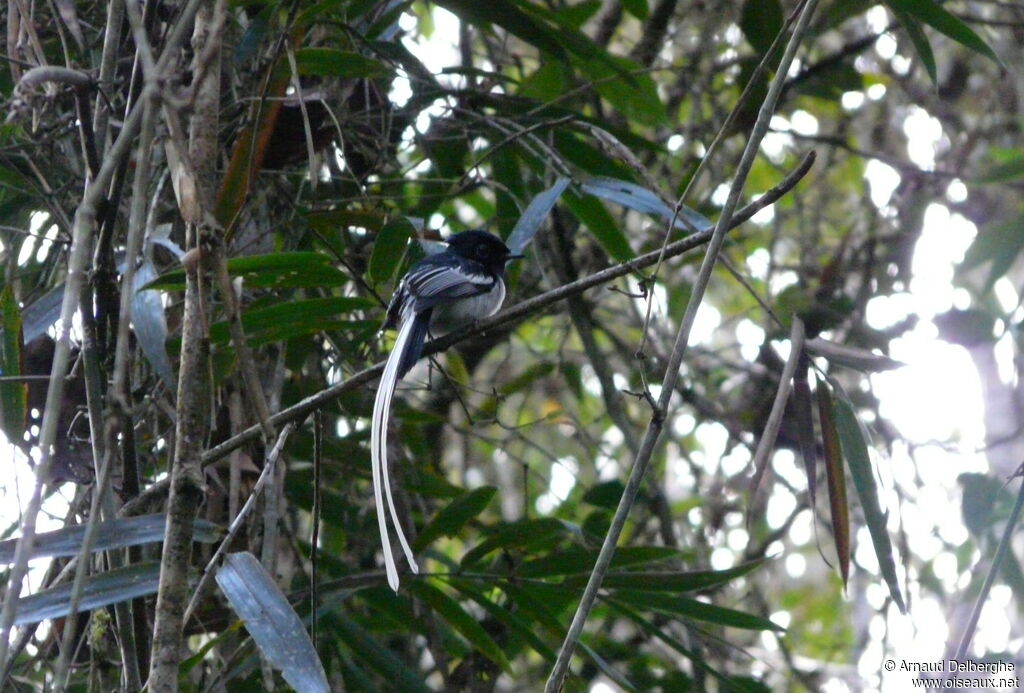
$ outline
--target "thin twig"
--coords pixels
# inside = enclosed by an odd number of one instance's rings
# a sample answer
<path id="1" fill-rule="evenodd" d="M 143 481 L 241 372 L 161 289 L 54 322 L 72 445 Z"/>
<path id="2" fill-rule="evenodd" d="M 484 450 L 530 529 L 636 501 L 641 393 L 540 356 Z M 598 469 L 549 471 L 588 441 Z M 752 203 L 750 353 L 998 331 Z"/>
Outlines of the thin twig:
<path id="1" fill-rule="evenodd" d="M 964 661 L 990 590 L 1010 548 L 1011 542 L 1019 521 L 1024 504 L 1024 482 L 1022 482 L 1015 504 L 1004 528 L 1003 533 L 980 591 L 976 599 L 956 651 L 955 660 Z"/>
<path id="2" fill-rule="evenodd" d="M 290 422 L 283 427 L 265 462 L 263 470 L 246 502 L 232 522 L 225 536 L 206 566 L 184 614 L 182 625 L 186 625 L 200 602 L 222 556 L 232 545 L 235 538 L 243 527 L 246 519 L 267 484 L 273 480 L 277 462 L 290 435 L 299 425 L 295 422 Z"/>
<path id="3" fill-rule="evenodd" d="M 790 353 L 781 374 L 779 383 L 769 416 L 764 426 L 753 460 L 754 475 L 750 485 L 752 498 L 756 493 L 759 483 L 767 466 L 768 457 L 775 448 L 775 443 L 785 414 L 793 379 L 805 347 L 805 332 L 802 320 L 794 314 L 790 338 Z"/>
<path id="4" fill-rule="evenodd" d="M 657 407 L 653 412 L 641 446 L 595 565 L 545 688 L 545 693 L 557 693 L 561 691 L 570 661 L 582 635 L 583 628 L 595 601 L 603 579 L 610 565 L 618 541 L 640 487 L 647 466 L 662 432 L 694 321 L 728 230 L 731 226 L 735 209 L 763 138 L 767 131 L 784 81 L 818 0 L 807 0 L 803 8 L 744 150 L 722 212 L 708 242 L 708 247 L 695 282 L 671 352 Z"/>

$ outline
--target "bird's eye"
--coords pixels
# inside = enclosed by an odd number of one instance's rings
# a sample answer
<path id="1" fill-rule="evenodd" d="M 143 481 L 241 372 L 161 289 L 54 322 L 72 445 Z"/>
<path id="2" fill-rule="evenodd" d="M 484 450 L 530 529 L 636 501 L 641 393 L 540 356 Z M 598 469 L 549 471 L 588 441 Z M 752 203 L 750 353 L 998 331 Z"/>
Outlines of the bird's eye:
<path id="1" fill-rule="evenodd" d="M 478 245 L 476 253 L 478 258 L 483 259 L 488 259 L 491 254 L 491 250 L 488 246 L 484 245 Z"/>

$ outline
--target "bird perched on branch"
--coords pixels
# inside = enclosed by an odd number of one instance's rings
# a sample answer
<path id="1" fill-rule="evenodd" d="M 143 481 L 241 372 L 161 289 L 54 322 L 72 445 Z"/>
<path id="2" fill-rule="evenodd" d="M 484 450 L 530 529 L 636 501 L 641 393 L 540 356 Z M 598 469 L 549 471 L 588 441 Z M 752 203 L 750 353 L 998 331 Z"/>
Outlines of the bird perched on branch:
<path id="1" fill-rule="evenodd" d="M 500 308 L 506 293 L 504 277 L 506 262 L 523 256 L 514 254 L 499 238 L 483 230 L 470 230 L 452 236 L 445 251 L 428 256 L 412 267 L 401 281 L 388 307 L 386 320 L 382 329 L 397 328 L 395 344 L 387 360 L 376 394 L 371 424 L 371 463 L 376 506 L 388 583 L 397 593 L 399 580 L 391 546 L 383 502 L 386 496 L 389 514 L 412 572 L 418 572 L 418 567 L 398 519 L 392 496 L 388 473 L 386 435 L 392 400 L 397 383 L 420 359 L 427 333 L 438 334 L 492 315 Z"/>

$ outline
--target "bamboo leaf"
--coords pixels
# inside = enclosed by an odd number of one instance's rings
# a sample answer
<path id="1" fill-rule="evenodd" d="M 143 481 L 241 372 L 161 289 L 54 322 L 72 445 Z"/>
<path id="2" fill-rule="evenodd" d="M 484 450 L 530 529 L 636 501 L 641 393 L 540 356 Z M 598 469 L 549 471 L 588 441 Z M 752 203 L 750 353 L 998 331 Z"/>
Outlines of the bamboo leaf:
<path id="1" fill-rule="evenodd" d="M 624 602 L 644 611 L 656 611 L 688 619 L 698 620 L 725 626 L 749 630 L 769 630 L 784 631 L 784 628 L 763 617 L 716 605 L 691 598 L 667 594 L 628 590 L 616 590 L 613 594 L 615 600 Z"/>
<path id="2" fill-rule="evenodd" d="M 527 561 L 521 565 L 516 574 L 523 577 L 545 577 L 587 574 L 594 567 L 599 551 L 580 547 L 572 547 L 565 550 L 553 552 L 544 557 Z M 664 547 L 640 546 L 638 547 L 621 547 L 616 551 L 611 563 L 612 568 L 655 562 L 680 557 L 681 553 L 676 549 Z"/>
<path id="3" fill-rule="evenodd" d="M 456 498 L 443 508 L 430 520 L 417 537 L 413 545 L 416 550 L 421 550 L 441 536 L 453 537 L 461 530 L 464 525 L 482 512 L 492 500 L 497 491 L 497 487 L 485 486 L 470 491 Z"/>
<path id="4" fill-rule="evenodd" d="M 409 239 L 415 235 L 415 229 L 411 222 L 403 216 L 389 221 L 376 236 L 368 267 L 368 276 L 372 284 L 378 284 L 389 280 L 395 273 L 406 251 Z"/>
<path id="5" fill-rule="evenodd" d="M 903 12 L 917 20 L 932 27 L 941 33 L 975 52 L 987 57 L 997 64 L 1002 65 L 1001 61 L 988 44 L 965 23 L 933 0 L 886 0 L 886 4 L 895 12 Z"/>
<path id="6" fill-rule="evenodd" d="M 299 75 L 309 76 L 338 77 L 353 79 L 378 77 L 390 73 L 391 69 L 385 64 L 357 53 L 325 47 L 304 47 L 294 52 Z"/>
<path id="7" fill-rule="evenodd" d="M 232 258 L 227 261 L 228 272 L 234 277 L 242 277 L 246 288 L 292 288 L 337 286 L 346 283 L 349 279 L 347 275 L 334 267 L 330 258 L 324 254 L 316 252 L 292 251 Z M 185 269 L 177 269 L 162 275 L 141 289 L 182 290 L 185 284 Z"/>
<path id="8" fill-rule="evenodd" d="M 135 565 L 125 568 L 91 575 L 85 578 L 77 613 L 83 613 L 94 609 L 156 593 L 159 582 L 160 564 L 154 561 Z M 67 616 L 73 583 L 69 582 L 54 588 L 41 591 L 18 601 L 15 625 L 22 625 Z"/>
<path id="9" fill-rule="evenodd" d="M 906 32 L 914 49 L 925 68 L 933 84 L 937 84 L 937 68 L 935 58 L 931 48 L 930 43 L 919 22 L 903 11 L 893 9 L 894 16 Z"/>
<path id="10" fill-rule="evenodd" d="M 888 586 L 890 593 L 901 612 L 905 613 L 906 609 L 899 586 L 895 565 L 894 553 L 887 527 L 887 514 L 881 510 L 874 474 L 863 434 L 852 408 L 848 402 L 840 398 L 835 401 L 835 417 L 844 456 L 851 473 L 852 479 L 860 501 L 882 576 Z"/>
<path id="11" fill-rule="evenodd" d="M 94 537 L 93 551 L 103 551 L 160 542 L 165 538 L 166 514 L 160 514 L 121 518 L 98 523 Z M 36 535 L 29 558 L 78 556 L 88 526 L 80 524 Z M 223 533 L 215 524 L 196 518 L 193 522 L 194 541 L 209 543 L 217 541 Z M 0 541 L 0 564 L 13 563 L 17 538 Z"/>
<path id="12" fill-rule="evenodd" d="M 455 600 L 428 580 L 421 580 L 413 583 L 410 588 L 411 592 L 426 604 L 466 639 L 471 646 L 496 663 L 505 671 L 509 671 L 510 665 L 501 648 L 484 628 Z"/>
<path id="13" fill-rule="evenodd" d="M 845 475 L 839 437 L 833 413 L 833 405 L 830 391 L 825 381 L 819 381 L 816 390 L 817 405 L 822 435 L 831 520 L 832 534 L 836 548 L 839 570 L 845 587 L 848 583 L 849 567 L 851 558 L 850 525 Z"/>
<path id="14" fill-rule="evenodd" d="M 436 0 L 438 4 L 471 24 L 486 27 L 494 23 L 524 41 L 560 59 L 567 59 L 567 53 L 558 34 L 542 22 L 535 19 L 508 0 L 490 0 L 484 3 L 473 0 Z"/>
<path id="15" fill-rule="evenodd" d="M 413 693 L 429 693 L 431 689 L 426 686 L 420 673 L 407 666 L 399 657 L 395 656 L 389 648 L 361 626 L 339 613 L 329 614 L 330 627 L 337 632 L 352 652 L 361 661 L 377 672 L 397 690 Z"/>
<path id="16" fill-rule="evenodd" d="M 280 670 L 285 680 L 299 693 L 329 692 L 330 688 L 320 660 L 303 624 L 283 593 L 256 558 L 248 552 L 227 554 L 223 564 L 217 572 L 215 579 L 262 653 L 275 669 Z"/>
<path id="17" fill-rule="evenodd" d="M 464 567 L 472 565 L 497 549 L 509 550 L 526 547 L 536 543 L 551 546 L 557 542 L 557 535 L 566 533 L 566 527 L 563 522 L 554 518 L 523 519 L 517 522 L 505 524 L 490 533 L 489 537 L 468 551 L 463 557 L 460 563 Z"/>
<path id="18" fill-rule="evenodd" d="M 7 285 L 0 294 L 0 376 L 7 378 L 23 375 L 21 347 L 23 342 L 22 327 L 22 315 L 11 286 Z M 21 441 L 24 434 L 27 420 L 27 404 L 28 388 L 27 383 L 13 380 L 0 380 L 0 428 L 8 440 L 13 442 Z"/>
<path id="19" fill-rule="evenodd" d="M 552 186 L 534 197 L 519 219 L 509 236 L 507 242 L 507 247 L 515 254 L 520 254 L 530 242 L 554 205 L 570 182 L 569 178 L 561 177 Z"/>
<path id="20" fill-rule="evenodd" d="M 701 214 L 685 206 L 680 209 L 679 215 L 654 192 L 629 181 L 606 177 L 595 177 L 581 183 L 581 189 L 588 194 L 605 199 L 625 207 L 656 216 L 667 222 L 675 220 L 675 227 L 688 232 L 693 228 L 699 231 L 710 229 L 714 224 Z"/>
<path id="21" fill-rule="evenodd" d="M 580 196 L 570 192 L 565 198 L 566 205 L 570 210 L 589 230 L 608 254 L 617 261 L 623 262 L 632 259 L 635 255 L 626 236 L 619 227 L 619 223 L 608 212 L 598 199 L 589 195 Z"/>
<path id="22" fill-rule="evenodd" d="M 765 560 L 755 560 L 725 570 L 640 572 L 614 572 L 607 574 L 601 585 L 607 589 L 630 589 L 650 591 L 688 592 L 708 589 L 730 582 L 755 570 L 764 564 Z M 570 578 L 567 583 L 576 583 L 576 578 Z"/>
<path id="23" fill-rule="evenodd" d="M 555 652 L 537 635 L 534 629 L 534 625 L 521 616 L 487 597 L 484 592 L 475 588 L 474 583 L 463 580 L 452 581 L 452 586 L 475 601 L 490 615 L 518 636 L 546 660 L 552 663 L 556 660 Z"/>
<path id="24" fill-rule="evenodd" d="M 260 333 L 270 332 L 279 338 L 315 333 L 325 328 L 325 320 L 338 315 L 372 308 L 377 305 L 374 301 L 361 297 L 334 296 L 328 297 L 283 302 L 263 308 L 246 310 L 242 315 L 243 329 L 254 344 L 260 343 Z M 221 321 L 210 326 L 210 341 L 215 344 L 227 344 L 231 338 L 228 321 Z"/>

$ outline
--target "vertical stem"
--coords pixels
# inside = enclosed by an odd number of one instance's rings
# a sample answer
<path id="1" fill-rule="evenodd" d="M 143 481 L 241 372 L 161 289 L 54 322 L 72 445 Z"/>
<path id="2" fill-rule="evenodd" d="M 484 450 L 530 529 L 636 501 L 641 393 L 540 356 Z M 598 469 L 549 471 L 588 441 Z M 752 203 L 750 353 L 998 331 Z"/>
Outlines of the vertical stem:
<path id="1" fill-rule="evenodd" d="M 182 641 L 183 616 L 188 602 L 188 574 L 191 561 L 191 542 L 195 512 L 203 497 L 201 458 L 210 402 L 208 383 L 209 345 L 202 298 L 208 294 L 206 280 L 211 255 L 210 228 L 193 220 L 188 226 L 188 251 L 195 260 L 186 263 L 186 284 L 176 414 L 175 454 L 172 465 L 166 536 L 163 549 L 151 655 L 151 669 L 148 685 L 149 693 L 175 693 L 178 689 L 178 671 Z M 191 127 L 188 159 L 195 164 L 196 170 L 187 172 L 196 179 L 199 209 L 207 215 L 211 210 L 213 181 L 217 152 L 216 143 L 220 80 L 219 61 L 206 71 L 200 84 L 195 85 L 197 96 Z M 194 55 L 203 54 L 208 42 L 222 40 L 209 32 L 213 8 L 209 1 L 198 4 L 192 39 Z M 169 120 L 175 116 L 169 103 L 163 111 Z M 165 59 L 161 56 L 158 72 Z"/>
<path id="2" fill-rule="evenodd" d="M 73 229 L 73 237 L 61 313 L 61 325 L 55 349 L 39 438 L 42 457 L 35 471 L 35 483 L 32 495 L 23 515 L 20 538 L 17 544 L 0 615 L 0 663 L 6 664 L 10 634 L 23 581 L 28 569 L 28 561 L 35 540 L 37 516 L 41 508 L 44 488 L 49 479 L 53 462 L 53 446 L 64 393 L 65 376 L 68 370 L 70 351 L 70 332 L 73 316 L 77 309 L 95 223 L 95 206 L 84 201 L 76 213 Z"/>

